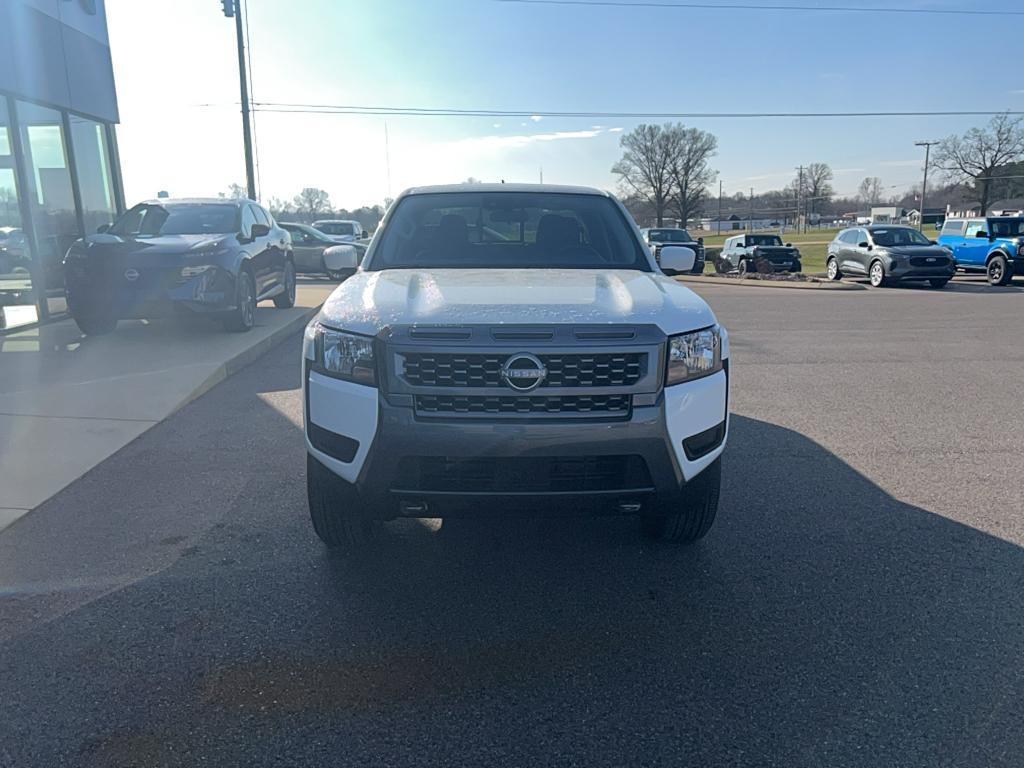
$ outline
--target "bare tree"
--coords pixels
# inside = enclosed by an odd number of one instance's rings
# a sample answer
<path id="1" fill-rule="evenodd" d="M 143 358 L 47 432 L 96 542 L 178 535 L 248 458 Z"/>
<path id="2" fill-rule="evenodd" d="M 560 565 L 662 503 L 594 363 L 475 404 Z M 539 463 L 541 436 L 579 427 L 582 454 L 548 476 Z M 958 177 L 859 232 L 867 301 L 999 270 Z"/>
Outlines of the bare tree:
<path id="1" fill-rule="evenodd" d="M 882 180 L 876 176 L 874 177 L 865 177 L 860 184 L 858 190 L 858 199 L 869 205 L 881 201 L 883 191 Z"/>
<path id="2" fill-rule="evenodd" d="M 827 163 L 816 162 L 810 164 L 805 171 L 804 177 L 807 190 L 808 212 L 817 212 L 834 194 L 834 190 L 830 182 L 834 179 L 833 171 Z"/>
<path id="3" fill-rule="evenodd" d="M 226 193 L 220 193 L 219 197 L 225 197 L 231 199 L 243 199 L 247 197 L 247 191 L 245 187 L 236 183 L 229 183 Z"/>
<path id="4" fill-rule="evenodd" d="M 624 150 L 623 156 L 612 168 L 612 172 L 618 175 L 623 189 L 623 197 L 634 197 L 649 203 L 652 207 L 657 226 L 663 226 L 665 213 L 668 207 L 674 186 L 673 168 L 676 163 L 678 151 L 678 133 L 671 124 L 655 125 L 642 124 L 621 137 L 620 145 Z"/>
<path id="5" fill-rule="evenodd" d="M 786 188 L 793 199 L 794 206 L 797 200 L 801 201 L 801 209 L 807 213 L 817 212 L 826 207 L 834 194 L 834 190 L 830 182 L 835 177 L 828 163 L 815 162 L 804 168 L 802 176 L 796 177 Z"/>
<path id="6" fill-rule="evenodd" d="M 1014 118 L 1005 113 L 993 117 L 986 128 L 972 128 L 961 136 L 953 135 L 942 141 L 934 155 L 935 166 L 946 171 L 951 181 L 975 182 L 980 194 L 980 213 L 983 217 L 988 211 L 992 178 L 1001 167 L 1019 160 L 1024 156 L 1024 118 Z"/>
<path id="7" fill-rule="evenodd" d="M 274 218 L 278 219 L 294 212 L 294 206 L 289 202 L 276 197 L 271 197 L 267 203 L 267 207 Z"/>
<path id="8" fill-rule="evenodd" d="M 293 203 L 297 214 L 311 220 L 320 215 L 330 213 L 332 209 L 329 194 L 324 190 L 313 187 L 306 187 L 295 197 Z"/>
<path id="9" fill-rule="evenodd" d="M 691 217 L 700 213 L 702 205 L 707 193 L 707 188 L 717 175 L 716 171 L 710 168 L 709 161 L 717 150 L 717 139 L 714 135 L 696 128 L 687 129 L 680 125 L 672 129 L 677 135 L 672 144 L 676 151 L 670 166 L 670 177 L 672 182 L 671 199 L 673 207 L 683 227 Z"/>

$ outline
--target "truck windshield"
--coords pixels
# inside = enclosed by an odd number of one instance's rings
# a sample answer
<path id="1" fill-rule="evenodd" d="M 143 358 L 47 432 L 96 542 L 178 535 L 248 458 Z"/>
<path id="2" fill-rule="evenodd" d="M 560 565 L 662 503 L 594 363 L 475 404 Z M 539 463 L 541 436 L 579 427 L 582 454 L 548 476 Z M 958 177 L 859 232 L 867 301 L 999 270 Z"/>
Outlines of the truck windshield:
<path id="1" fill-rule="evenodd" d="M 353 224 L 348 222 L 320 222 L 315 225 L 315 228 L 322 232 L 330 235 L 343 236 L 355 235 Z"/>
<path id="2" fill-rule="evenodd" d="M 751 235 L 747 237 L 747 246 L 782 246 L 783 244 L 781 238 L 775 235 Z"/>
<path id="3" fill-rule="evenodd" d="M 917 245 L 927 246 L 932 244 L 931 241 L 915 229 L 903 227 L 888 229 L 878 229 L 872 230 L 872 235 L 875 245 L 886 247 L 896 246 Z"/>
<path id="4" fill-rule="evenodd" d="M 1024 235 L 1024 218 L 1012 218 L 1014 219 L 991 220 L 991 227 L 992 234 L 998 237 L 1012 237 Z"/>
<path id="5" fill-rule="evenodd" d="M 644 251 L 621 211 L 611 199 L 597 195 L 560 193 L 504 192 L 459 192 L 410 195 L 400 201 L 387 223 L 368 270 L 399 268 L 531 268 L 624 269 L 651 270 Z"/>
<path id="6" fill-rule="evenodd" d="M 688 232 L 684 229 L 653 229 L 649 231 L 648 237 L 650 242 L 661 243 L 693 242 Z"/>

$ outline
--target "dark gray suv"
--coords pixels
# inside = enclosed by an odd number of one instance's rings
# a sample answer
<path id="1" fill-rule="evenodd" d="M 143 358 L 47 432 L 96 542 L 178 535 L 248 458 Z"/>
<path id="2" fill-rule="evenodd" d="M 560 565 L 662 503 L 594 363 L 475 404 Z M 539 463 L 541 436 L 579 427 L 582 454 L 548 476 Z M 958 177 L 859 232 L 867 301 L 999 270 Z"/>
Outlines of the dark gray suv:
<path id="1" fill-rule="evenodd" d="M 872 286 L 877 287 L 903 281 L 926 281 L 934 288 L 943 288 L 955 274 L 956 262 L 950 250 L 928 239 L 918 231 L 908 226 L 896 225 L 873 225 L 842 230 L 828 246 L 826 267 L 829 279 L 837 280 L 845 276 L 868 278 Z"/>

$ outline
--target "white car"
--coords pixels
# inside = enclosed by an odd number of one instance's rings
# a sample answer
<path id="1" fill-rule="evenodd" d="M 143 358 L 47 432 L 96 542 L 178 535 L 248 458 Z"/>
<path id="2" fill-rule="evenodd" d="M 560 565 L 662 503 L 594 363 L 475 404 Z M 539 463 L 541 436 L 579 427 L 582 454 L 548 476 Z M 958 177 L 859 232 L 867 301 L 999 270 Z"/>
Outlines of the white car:
<path id="1" fill-rule="evenodd" d="M 341 242 L 350 242 L 365 239 L 366 235 L 360 223 L 354 220 L 319 220 L 313 222 L 312 227 L 335 240 Z"/>
<path id="2" fill-rule="evenodd" d="M 729 337 L 705 302 L 685 286 L 661 273 L 628 213 L 612 195 L 588 188 L 501 184 L 415 188 L 402 194 L 390 209 L 358 272 L 337 288 L 304 333 L 303 376 L 308 495 L 313 528 L 328 546 L 355 548 L 380 521 L 392 518 L 583 511 L 638 515 L 645 533 L 666 540 L 693 541 L 706 534 L 716 515 L 728 425 Z M 661 249 L 661 267 L 685 272 L 694 265 L 694 251 L 680 245 Z"/>

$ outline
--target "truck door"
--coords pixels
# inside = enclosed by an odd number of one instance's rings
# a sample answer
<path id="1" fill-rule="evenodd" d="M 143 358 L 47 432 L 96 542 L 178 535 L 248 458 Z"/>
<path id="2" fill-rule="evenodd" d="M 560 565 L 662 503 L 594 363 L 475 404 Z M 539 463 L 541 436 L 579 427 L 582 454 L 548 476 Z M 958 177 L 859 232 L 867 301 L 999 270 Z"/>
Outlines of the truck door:
<path id="1" fill-rule="evenodd" d="M 956 251 L 956 256 L 959 264 L 979 268 L 985 268 L 986 258 L 991 246 L 988 235 L 988 223 L 986 219 L 977 219 L 968 221 L 965 229 L 963 243 Z M 985 236 L 980 235 L 985 232 Z"/>

